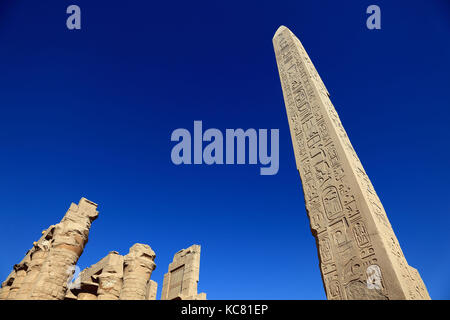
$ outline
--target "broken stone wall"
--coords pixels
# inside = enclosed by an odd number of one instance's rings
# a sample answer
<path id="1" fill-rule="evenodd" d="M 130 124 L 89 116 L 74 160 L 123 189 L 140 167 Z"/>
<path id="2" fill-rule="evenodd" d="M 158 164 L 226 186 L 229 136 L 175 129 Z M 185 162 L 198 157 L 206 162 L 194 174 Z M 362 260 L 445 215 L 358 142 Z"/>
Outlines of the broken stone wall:
<path id="1" fill-rule="evenodd" d="M 169 266 L 168 271 L 164 276 L 161 300 L 173 300 L 177 299 L 186 300 L 206 300 L 206 293 L 197 294 L 197 288 L 199 279 L 200 257 L 200 252 L 201 248 L 200 245 L 192 245 L 191 247 L 181 250 L 175 254 L 173 261 Z"/>

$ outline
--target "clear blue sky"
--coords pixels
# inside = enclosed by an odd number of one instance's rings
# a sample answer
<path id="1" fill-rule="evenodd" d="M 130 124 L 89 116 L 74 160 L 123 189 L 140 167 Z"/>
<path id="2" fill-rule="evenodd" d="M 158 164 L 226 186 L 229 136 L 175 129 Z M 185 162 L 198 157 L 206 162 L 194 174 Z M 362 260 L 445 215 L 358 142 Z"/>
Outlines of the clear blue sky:
<path id="1" fill-rule="evenodd" d="M 450 72 L 450 6 L 448 1 L 177 1 L 131 1 L 119 3 L 101 0 L 43 1 L 39 2 L 2 0 L 0 4 L 0 242 L 0 277 L 2 281 L 40 235 L 40 231 L 60 221 L 71 202 L 77 202 L 83 196 L 99 204 L 100 217 L 93 224 L 88 245 L 79 263 L 81 269 L 96 262 L 113 249 L 125 255 L 135 242 L 147 243 L 155 250 L 157 267 L 152 277 L 162 288 L 162 278 L 175 252 L 196 243 L 202 245 L 199 290 L 206 292 L 209 299 L 324 299 L 316 248 L 305 210 L 300 179 L 296 170 L 282 94 L 271 39 L 280 24 L 286 25 L 300 38 L 319 72 L 354 146 L 384 205 L 409 264 L 419 269 L 433 299 L 450 298 L 450 251 L 448 231 L 450 220 L 449 78 Z M 192 130 L 194 120 L 202 120 L 204 128 L 280 128 L 280 170 L 275 176 L 259 176 L 259 166 L 174 166 L 170 159 L 172 130 L 182 127 Z M 82 30 L 69 32 L 66 27 L 66 6 L 78 4 L 82 11 Z M 378 3 L 382 15 L 381 30 L 371 31 L 366 28 L 366 7 Z"/>

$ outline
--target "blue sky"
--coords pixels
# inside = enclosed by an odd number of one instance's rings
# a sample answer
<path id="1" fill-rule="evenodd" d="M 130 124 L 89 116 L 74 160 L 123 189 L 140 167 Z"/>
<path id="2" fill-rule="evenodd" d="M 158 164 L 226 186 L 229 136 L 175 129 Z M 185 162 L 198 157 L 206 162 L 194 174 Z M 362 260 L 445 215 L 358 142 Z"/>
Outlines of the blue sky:
<path id="1" fill-rule="evenodd" d="M 70 204 L 83 196 L 99 204 L 100 217 L 94 222 L 86 249 L 78 264 L 82 268 L 92 265 L 114 249 L 125 255 L 135 242 L 148 243 L 157 254 L 153 279 L 159 283 L 159 299 L 163 276 L 175 252 L 194 243 L 202 245 L 199 290 L 207 293 L 209 299 L 325 299 L 316 248 L 305 210 L 300 179 L 296 170 L 280 83 L 271 41 L 278 25 L 286 25 L 300 38 L 323 80 L 354 146 L 383 203 L 409 264 L 418 268 L 433 299 L 450 299 L 450 250 L 448 233 L 450 201 L 449 142 L 450 6 L 447 1 L 224 1 L 166 2 L 134 1 L 119 4 L 101 0 L 46 1 L 42 2 L 2 0 L 0 7 L 0 197 L 1 244 L 0 278 L 5 279 L 14 264 L 19 262 L 43 229 L 60 221 Z M 193 129 L 193 120 L 203 120 L 203 128 L 263 128 L 280 130 L 280 170 L 275 176 L 259 176 L 259 165 L 175 166 L 170 159 L 172 131 L 177 128 Z M 82 30 L 69 32 L 66 27 L 66 7 L 71 4 L 80 5 L 82 13 Z M 366 7 L 377 3 L 381 9 L 381 30 L 366 29 Z"/>

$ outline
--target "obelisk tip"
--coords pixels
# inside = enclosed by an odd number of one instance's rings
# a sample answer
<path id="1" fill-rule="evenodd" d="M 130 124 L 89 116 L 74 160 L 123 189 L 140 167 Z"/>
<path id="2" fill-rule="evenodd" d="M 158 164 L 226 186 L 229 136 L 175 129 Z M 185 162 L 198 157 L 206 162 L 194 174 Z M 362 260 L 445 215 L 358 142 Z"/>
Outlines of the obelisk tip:
<path id="1" fill-rule="evenodd" d="M 273 38 L 274 38 L 279 34 L 285 30 L 287 29 L 288 31 L 289 29 L 283 25 L 282 25 L 280 26 L 279 27 L 275 33 Z"/>

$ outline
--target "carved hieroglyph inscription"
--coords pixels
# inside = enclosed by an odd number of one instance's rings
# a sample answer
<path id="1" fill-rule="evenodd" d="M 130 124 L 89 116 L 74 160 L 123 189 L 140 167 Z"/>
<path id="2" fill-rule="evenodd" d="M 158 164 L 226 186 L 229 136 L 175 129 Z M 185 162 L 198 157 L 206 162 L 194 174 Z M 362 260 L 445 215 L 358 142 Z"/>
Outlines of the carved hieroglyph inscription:
<path id="1" fill-rule="evenodd" d="M 306 207 L 312 232 L 317 242 L 321 273 L 328 299 L 426 299 L 430 298 L 418 271 L 408 265 L 382 205 L 355 151 L 329 98 L 329 93 L 301 43 L 290 30 L 282 26 L 276 32 L 273 41 L 288 119 L 297 167 L 301 177 Z"/>

